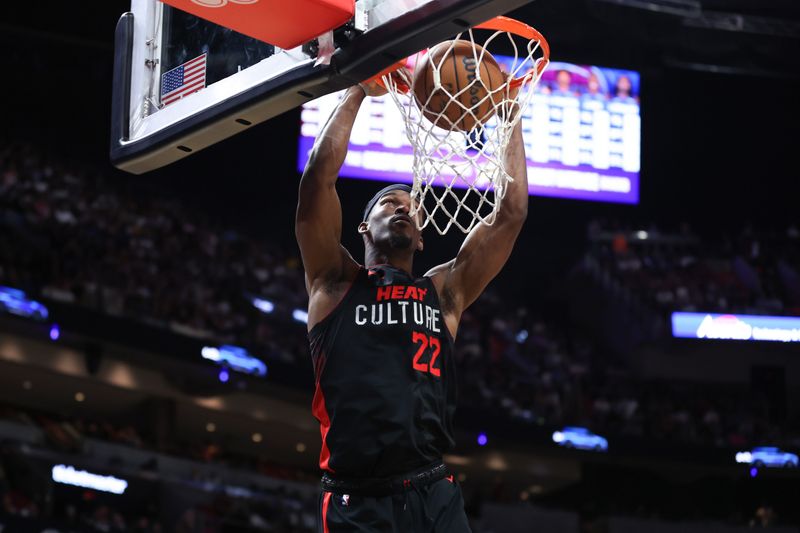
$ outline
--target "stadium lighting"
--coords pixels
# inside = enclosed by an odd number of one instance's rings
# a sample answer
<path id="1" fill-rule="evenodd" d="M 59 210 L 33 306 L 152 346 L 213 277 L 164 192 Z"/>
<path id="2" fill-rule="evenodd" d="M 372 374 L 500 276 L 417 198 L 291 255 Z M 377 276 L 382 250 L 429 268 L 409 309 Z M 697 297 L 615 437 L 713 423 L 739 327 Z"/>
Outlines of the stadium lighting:
<path id="1" fill-rule="evenodd" d="M 488 439 L 485 433 L 480 433 L 477 438 L 477 441 L 480 446 L 484 446 L 488 443 Z"/>
<path id="2" fill-rule="evenodd" d="M 295 320 L 299 322 L 306 323 L 307 325 L 308 321 L 308 313 L 305 311 L 299 309 L 295 309 L 292 315 Z"/>
<path id="3" fill-rule="evenodd" d="M 211 347 L 206 346 L 201 349 L 201 354 L 203 358 L 213 361 L 218 362 L 222 359 L 219 351 L 217 348 Z"/>
<path id="4" fill-rule="evenodd" d="M 640 230 L 641 231 L 637 231 L 636 234 L 637 238 L 641 240 L 645 240 L 648 238 L 648 234 L 646 231 Z"/>
<path id="5" fill-rule="evenodd" d="M 737 452 L 735 458 L 737 463 L 748 464 L 752 463 L 752 456 L 751 452 L 746 451 L 742 452 Z"/>
<path id="6" fill-rule="evenodd" d="M 252 297 L 251 301 L 254 307 L 255 307 L 264 313 L 268 314 L 273 312 L 275 308 L 275 304 L 268 300 L 256 297 Z"/>
<path id="7" fill-rule="evenodd" d="M 742 464 L 749 464 L 756 468 L 766 467 L 789 468 L 796 468 L 800 463 L 800 458 L 796 454 L 784 451 L 774 446 L 760 446 L 754 448 L 750 451 L 737 452 L 735 456 L 736 462 Z"/>
<path id="8" fill-rule="evenodd" d="M 673 312 L 671 316 L 672 330 L 673 337 L 679 338 L 754 341 L 792 342 L 800 344 L 800 318 L 787 316 L 743 315 L 705 313 Z"/>
<path id="9" fill-rule="evenodd" d="M 8 313 L 23 317 L 42 321 L 47 319 L 49 315 L 47 308 L 39 302 L 31 299 L 21 290 L 10 287 L 0 286 L 0 312 Z"/>
<path id="10" fill-rule="evenodd" d="M 604 452 L 608 450 L 608 442 L 606 438 L 593 433 L 586 428 L 578 426 L 567 426 L 559 431 L 555 431 L 552 435 L 553 442 L 561 446 L 568 448 L 574 448 L 598 452 Z"/>
<path id="11" fill-rule="evenodd" d="M 223 383 L 227 383 L 229 380 L 230 376 L 228 370 L 224 368 L 222 368 L 219 373 L 218 377 L 219 381 Z"/>
<path id="12" fill-rule="evenodd" d="M 751 478 L 755 478 L 758 474 L 758 468 L 754 467 L 753 466 L 750 470 L 750 474 Z"/>
<path id="13" fill-rule="evenodd" d="M 95 474 L 82 470 L 76 470 L 75 467 L 61 464 L 52 467 L 52 479 L 54 482 L 106 492 L 120 495 L 124 493 L 128 485 L 128 481 L 110 476 L 106 476 Z"/>
<path id="14" fill-rule="evenodd" d="M 60 335 L 60 329 L 58 325 L 57 324 L 53 324 L 50 329 L 49 332 L 49 336 L 52 341 L 55 341 L 59 339 Z"/>
<path id="15" fill-rule="evenodd" d="M 224 380 L 222 371 L 220 371 L 220 381 L 225 382 L 230 375 L 230 370 L 242 373 L 264 377 L 268 371 L 266 363 L 250 354 L 247 350 L 241 347 L 232 345 L 223 345 L 218 347 L 206 346 L 201 349 L 201 356 L 207 360 L 212 361 L 221 366 L 225 371 L 226 377 Z"/>

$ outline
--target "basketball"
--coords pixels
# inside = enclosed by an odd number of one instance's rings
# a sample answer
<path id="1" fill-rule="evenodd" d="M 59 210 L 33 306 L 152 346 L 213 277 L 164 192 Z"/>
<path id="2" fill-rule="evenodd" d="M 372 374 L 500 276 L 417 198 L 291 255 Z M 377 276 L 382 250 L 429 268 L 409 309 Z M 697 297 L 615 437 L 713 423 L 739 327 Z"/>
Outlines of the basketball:
<path id="1" fill-rule="evenodd" d="M 419 61 L 415 69 L 413 80 L 413 93 L 425 117 L 437 126 L 447 130 L 454 128 L 463 131 L 469 131 L 475 128 L 478 123 L 484 124 L 495 114 L 496 104 L 502 100 L 502 91 L 498 91 L 504 83 L 504 77 L 499 65 L 495 59 L 478 45 L 466 40 L 444 41 L 429 49 L 428 53 Z M 434 69 L 439 69 L 441 86 L 436 88 L 434 78 Z"/>

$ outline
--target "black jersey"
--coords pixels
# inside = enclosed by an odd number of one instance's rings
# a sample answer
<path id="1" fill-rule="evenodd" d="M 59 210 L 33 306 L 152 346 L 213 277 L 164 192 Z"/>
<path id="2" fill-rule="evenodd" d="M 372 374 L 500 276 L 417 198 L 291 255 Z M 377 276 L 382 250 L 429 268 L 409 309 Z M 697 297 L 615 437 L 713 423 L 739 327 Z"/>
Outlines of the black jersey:
<path id="1" fill-rule="evenodd" d="M 360 477 L 386 477 L 406 472 L 438 460 L 454 445 L 452 423 L 456 400 L 456 381 L 452 338 L 444 322 L 438 297 L 430 278 L 413 278 L 401 270 L 382 265 L 368 270 L 361 268 L 350 289 L 330 315 L 314 326 L 309 335 L 316 380 L 313 413 L 320 423 L 322 438 L 320 465 L 325 470 L 345 476 Z"/>

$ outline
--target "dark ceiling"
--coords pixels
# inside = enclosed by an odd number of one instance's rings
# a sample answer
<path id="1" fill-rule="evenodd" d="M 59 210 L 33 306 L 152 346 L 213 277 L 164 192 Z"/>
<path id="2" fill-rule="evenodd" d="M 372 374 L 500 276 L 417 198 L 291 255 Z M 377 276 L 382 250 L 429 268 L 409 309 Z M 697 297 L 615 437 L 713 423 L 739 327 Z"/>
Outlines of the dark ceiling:
<path id="1" fill-rule="evenodd" d="M 545 28 L 549 39 L 557 44 L 559 53 L 564 59 L 607 64 L 611 62 L 639 69 L 667 67 L 736 74 L 797 77 L 800 64 L 800 2 L 785 0 L 770 2 L 753 0 L 538 0 L 512 14 L 538 27 Z"/>
<path id="2" fill-rule="evenodd" d="M 511 14 L 541 29 L 558 48 L 559 57 L 590 62 L 597 56 L 606 65 L 612 57 L 617 63 L 639 68 L 662 65 L 723 72 L 789 76 L 797 76 L 800 48 L 800 2 L 793 0 L 537 0 Z M 62 2 L 18 2 L 8 11 L 0 28 L 5 32 L 38 31 L 53 38 L 61 36 L 99 46 L 111 46 L 115 21 L 129 6 L 129 2 L 116 0 L 85 4 L 79 12 L 71 4 Z"/>

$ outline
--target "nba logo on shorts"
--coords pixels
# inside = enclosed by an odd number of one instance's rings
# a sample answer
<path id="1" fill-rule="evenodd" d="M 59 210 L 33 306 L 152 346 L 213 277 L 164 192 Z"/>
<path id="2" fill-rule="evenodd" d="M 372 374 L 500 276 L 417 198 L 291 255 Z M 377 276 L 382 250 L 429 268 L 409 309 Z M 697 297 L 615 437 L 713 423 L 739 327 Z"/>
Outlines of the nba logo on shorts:
<path id="1" fill-rule="evenodd" d="M 345 506 L 349 506 L 349 500 L 350 496 L 348 494 L 344 494 L 343 496 L 342 494 L 342 505 Z"/>

